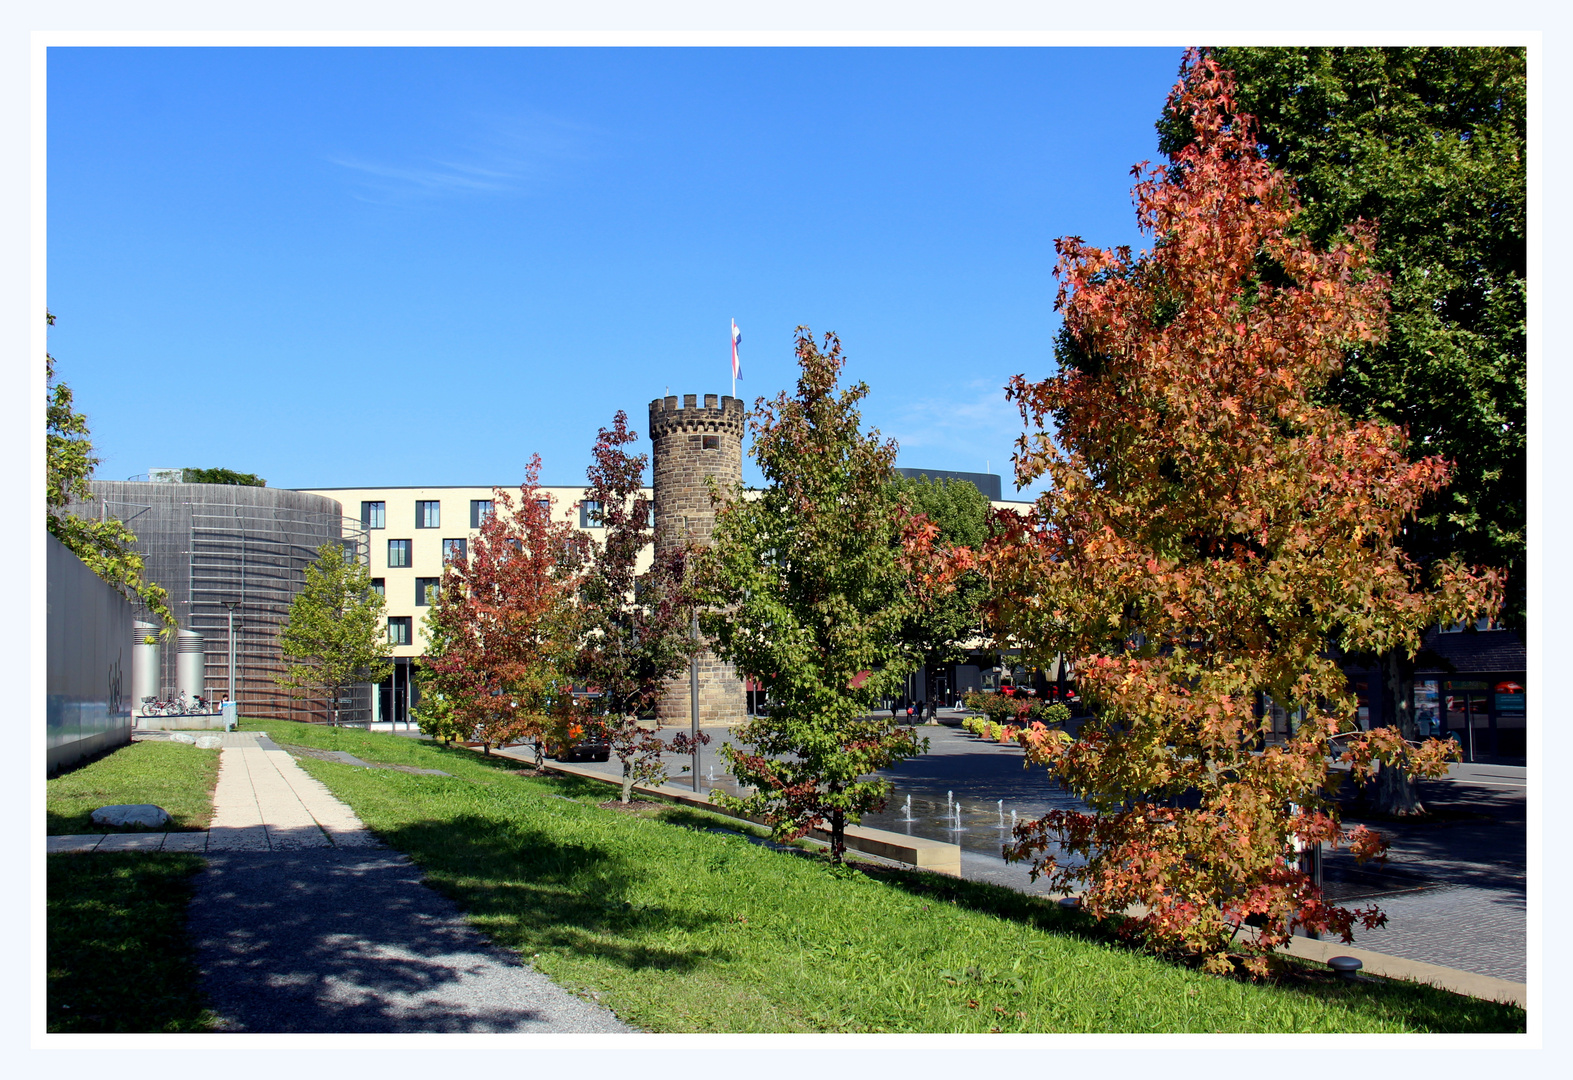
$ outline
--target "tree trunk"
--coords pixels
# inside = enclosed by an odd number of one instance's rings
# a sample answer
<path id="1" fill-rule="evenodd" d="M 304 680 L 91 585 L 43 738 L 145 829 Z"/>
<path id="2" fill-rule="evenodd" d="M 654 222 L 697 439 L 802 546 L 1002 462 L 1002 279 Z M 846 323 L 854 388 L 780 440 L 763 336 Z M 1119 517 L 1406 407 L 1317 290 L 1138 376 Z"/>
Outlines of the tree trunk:
<path id="1" fill-rule="evenodd" d="M 629 803 L 634 779 L 634 772 L 631 759 L 622 762 L 623 768 L 621 794 L 621 803 L 625 805 Z"/>
<path id="2" fill-rule="evenodd" d="M 843 855 L 845 848 L 845 816 L 842 810 L 833 810 L 831 816 L 831 854 L 833 864 L 840 865 L 843 861 Z"/>
<path id="3" fill-rule="evenodd" d="M 1413 705 L 1413 662 L 1396 650 L 1383 654 L 1379 661 L 1385 699 L 1388 707 L 1383 726 L 1395 727 L 1407 741 L 1417 737 Z M 1388 765 L 1384 763 L 1378 770 L 1371 792 L 1373 808 L 1377 813 L 1393 816 L 1406 816 L 1425 812 L 1419 799 L 1417 786 L 1403 765 Z"/>

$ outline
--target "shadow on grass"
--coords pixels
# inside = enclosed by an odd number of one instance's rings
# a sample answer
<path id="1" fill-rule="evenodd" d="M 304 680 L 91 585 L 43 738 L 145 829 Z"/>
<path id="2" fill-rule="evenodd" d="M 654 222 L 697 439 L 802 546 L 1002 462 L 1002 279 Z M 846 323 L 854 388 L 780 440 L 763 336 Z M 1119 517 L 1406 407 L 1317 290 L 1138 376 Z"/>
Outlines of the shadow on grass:
<path id="1" fill-rule="evenodd" d="M 1320 964 L 1280 954 L 1281 962 L 1266 982 L 1281 991 L 1321 1001 L 1342 1000 L 1434 1032 L 1516 1033 L 1525 1031 L 1526 1013 L 1520 1006 L 1480 1000 L 1424 984 L 1388 979 L 1372 979 L 1352 984 Z M 1096 920 L 1089 914 L 1060 906 L 1058 902 L 1023 894 L 1001 886 L 918 871 L 863 864 L 858 868 L 867 875 L 906 892 L 1020 923 L 1050 934 L 1072 937 L 1138 954 L 1151 954 L 1138 943 L 1119 932 L 1118 919 Z M 1158 956 L 1159 961 L 1192 969 L 1197 966 L 1181 956 Z M 1218 977 L 1255 982 L 1244 975 Z"/>
<path id="2" fill-rule="evenodd" d="M 635 902 L 631 897 L 643 874 L 640 862 L 612 854 L 593 842 L 567 842 L 518 821 L 501 821 L 474 815 L 462 815 L 450 820 L 417 822 L 381 832 L 382 839 L 410 856 L 426 871 L 426 883 L 454 901 L 497 942 L 527 955 L 551 950 L 595 957 L 628 970 L 688 971 L 710 962 L 730 959 L 725 950 L 712 946 L 672 949 L 649 943 L 674 932 L 700 936 L 719 922 L 714 916 Z"/>
<path id="3" fill-rule="evenodd" d="M 213 1022 L 198 986 L 198 974 L 185 924 L 193 877 L 203 866 L 200 856 L 168 853 L 54 854 L 47 859 L 47 1031 L 67 1033 L 136 1033 L 205 1031 Z"/>

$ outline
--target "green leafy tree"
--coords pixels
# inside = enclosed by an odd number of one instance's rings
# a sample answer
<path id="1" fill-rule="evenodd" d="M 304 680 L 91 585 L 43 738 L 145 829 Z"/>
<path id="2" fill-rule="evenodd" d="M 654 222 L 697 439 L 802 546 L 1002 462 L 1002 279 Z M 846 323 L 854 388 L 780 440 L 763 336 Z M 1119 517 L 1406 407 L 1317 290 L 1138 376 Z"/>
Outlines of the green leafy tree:
<path id="1" fill-rule="evenodd" d="M 1404 553 L 1428 570 L 1451 560 L 1507 569 L 1504 624 L 1523 631 L 1526 611 L 1526 178 L 1527 74 L 1522 47 L 1289 48 L 1227 47 L 1207 51 L 1236 78 L 1238 109 L 1256 117 L 1262 154 L 1294 180 L 1302 206 L 1292 228 L 1324 248 L 1341 240 L 1345 226 L 1361 218 L 1377 223 L 1372 266 L 1390 276 L 1390 312 L 1386 339 L 1350 353 L 1320 395 L 1355 419 L 1377 418 L 1406 428 L 1412 460 L 1438 454 L 1453 464 L 1450 484 L 1427 498 L 1401 536 Z M 1406 738 L 1414 738 L 1414 656 L 1403 650 L 1379 655 L 1389 714 Z M 1400 768 L 1377 775 L 1377 806 L 1394 814 L 1421 810 L 1414 785 Z M 1160 145 L 1172 157 L 1193 138 L 1188 125 L 1171 110 L 1159 121 Z"/>
<path id="2" fill-rule="evenodd" d="M 243 486 L 266 487 L 266 480 L 254 474 L 242 473 L 225 468 L 189 468 L 182 469 L 182 478 L 184 483 L 198 483 Z"/>
<path id="3" fill-rule="evenodd" d="M 279 639 L 287 670 L 275 680 L 297 698 L 325 697 L 332 726 L 339 726 L 343 694 L 354 684 L 381 681 L 391 673 L 383 621 L 384 599 L 372 588 L 368 571 L 356 560 L 346 559 L 342 545 L 330 542 L 319 547 L 317 560 L 305 568 L 305 585 L 293 600 Z"/>
<path id="4" fill-rule="evenodd" d="M 881 696 L 897 692 L 917 653 L 901 632 L 916 606 L 905 540 L 912 524 L 890 485 L 896 446 L 862 430 L 857 404 L 869 392 L 862 382 L 838 393 L 842 359 L 839 340 L 826 334 L 822 351 L 806 327 L 798 327 L 796 350 L 801 371 L 796 397 L 757 402 L 751 421 L 753 455 L 767 483 L 757 498 L 734 498 L 721 508 L 701 576 L 701 600 L 713 607 L 701 620 L 719 655 L 765 687 L 773 704 L 769 717 L 756 717 L 734 733 L 737 744 L 721 747 L 738 781 L 758 788 L 746 799 L 713 792 L 711 798 L 733 809 L 762 816 L 780 840 L 828 826 L 833 861 L 842 860 L 846 824 L 883 804 L 891 785 L 869 775 L 889 764 L 926 751 L 928 742 L 870 710 Z"/>
<path id="5" fill-rule="evenodd" d="M 168 637 L 177 629 L 177 621 L 169 607 L 167 590 L 146 579 L 144 559 L 136 549 L 137 537 L 122 521 L 105 516 L 95 520 L 71 514 L 70 504 L 91 498 L 90 480 L 99 460 L 95 458 L 86 417 L 75 411 L 71 388 L 55 379 L 54 358 L 46 352 L 46 517 L 48 530 L 99 577 L 143 608 L 162 623 L 161 635 Z M 53 325 L 56 317 L 48 313 L 47 323 Z"/>
<path id="6" fill-rule="evenodd" d="M 970 569 L 958 575 L 942 593 L 934 595 L 929 602 L 915 606 L 902 625 L 901 635 L 926 665 L 933 666 L 963 658 L 964 644 L 979 637 L 988 582 L 978 570 Z M 991 504 L 976 486 L 966 481 L 897 476 L 890 484 L 896 499 L 938 528 L 931 538 L 934 549 L 943 558 L 958 549 L 981 551 L 991 533 Z"/>
<path id="7" fill-rule="evenodd" d="M 474 724 L 468 724 L 456 708 L 454 700 L 434 682 L 428 681 L 423 687 L 419 704 L 412 708 L 411 713 L 422 733 L 450 744 L 457 740 L 468 740 L 474 733 Z M 432 596 L 422 621 L 426 660 L 429 665 L 433 658 L 446 656 L 449 651 L 451 632 L 443 620 L 437 616 L 436 596 Z"/>

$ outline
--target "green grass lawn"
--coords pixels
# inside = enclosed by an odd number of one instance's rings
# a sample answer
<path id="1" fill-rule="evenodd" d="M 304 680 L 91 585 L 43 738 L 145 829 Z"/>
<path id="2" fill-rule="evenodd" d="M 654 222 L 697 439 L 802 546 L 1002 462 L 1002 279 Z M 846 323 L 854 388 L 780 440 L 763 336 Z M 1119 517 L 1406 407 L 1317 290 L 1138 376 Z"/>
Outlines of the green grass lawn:
<path id="1" fill-rule="evenodd" d="M 581 779 L 516 777 L 520 763 L 389 735 L 270 721 L 246 721 L 281 743 L 349 751 L 367 761 L 442 769 L 453 776 L 426 776 L 301 758 L 301 763 L 392 845 L 417 860 L 432 885 L 455 899 L 476 926 L 569 989 L 596 993 L 624 1019 L 644 1030 L 754 1032 L 1523 1032 L 1524 1011 L 1406 982 L 1346 984 L 1308 964 L 1289 979 L 1263 984 L 1210 976 L 1130 950 L 1055 905 L 996 887 L 915 873 L 835 871 L 823 860 L 770 850 L 745 836 L 747 825 L 677 806 L 645 818 L 597 808 L 613 789 Z"/>
<path id="2" fill-rule="evenodd" d="M 211 1029 L 214 1017 L 204 1008 L 185 924 L 192 877 L 203 865 L 196 855 L 163 853 L 52 854 L 47 860 L 47 979 L 46 1024 L 48 1032 L 191 1032 Z"/>
<path id="3" fill-rule="evenodd" d="M 106 805 L 152 803 L 170 813 L 169 831 L 199 831 L 208 828 L 212 813 L 212 794 L 217 781 L 220 750 L 202 749 L 181 742 L 134 742 L 47 780 L 47 830 L 50 835 L 93 833 L 116 831 L 90 822 L 91 811 Z"/>

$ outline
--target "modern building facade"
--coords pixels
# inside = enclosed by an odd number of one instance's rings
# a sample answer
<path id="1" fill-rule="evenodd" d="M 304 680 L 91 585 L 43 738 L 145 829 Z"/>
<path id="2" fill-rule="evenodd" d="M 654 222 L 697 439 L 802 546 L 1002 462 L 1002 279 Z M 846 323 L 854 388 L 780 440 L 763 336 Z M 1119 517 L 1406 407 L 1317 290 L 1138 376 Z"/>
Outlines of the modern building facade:
<path id="1" fill-rule="evenodd" d="M 293 598 L 304 585 L 304 567 L 316 559 L 323 544 L 341 544 L 353 558 L 367 560 L 367 541 L 358 521 L 345 519 L 336 500 L 306 492 L 260 487 L 170 481 L 90 481 L 91 497 L 70 507 L 77 516 L 119 518 L 136 534 L 147 579 L 164 587 L 183 635 L 160 648 L 157 696 L 172 697 L 180 680 L 181 644 L 200 648 L 203 697 L 216 700 L 231 691 L 243 714 L 269 718 L 310 720 L 326 718 L 325 702 L 293 698 L 275 682 L 284 669 L 277 638 Z M 133 606 L 138 621 L 156 622 L 140 604 Z M 350 710 L 368 711 L 371 702 L 365 695 Z M 235 670 L 229 666 L 231 626 L 234 633 Z M 150 470 L 150 475 L 179 476 L 178 470 Z"/>

